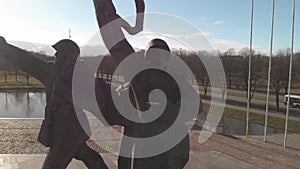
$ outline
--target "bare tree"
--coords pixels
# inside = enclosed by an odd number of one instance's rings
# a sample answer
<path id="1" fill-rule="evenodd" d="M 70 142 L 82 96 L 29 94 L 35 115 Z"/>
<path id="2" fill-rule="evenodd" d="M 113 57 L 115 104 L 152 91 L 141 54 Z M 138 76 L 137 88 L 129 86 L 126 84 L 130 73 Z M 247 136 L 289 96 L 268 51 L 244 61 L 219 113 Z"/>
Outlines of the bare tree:
<path id="1" fill-rule="evenodd" d="M 263 55 L 259 54 L 255 54 L 255 52 L 253 49 L 252 58 L 251 68 L 250 85 L 250 97 L 246 91 L 246 97 L 247 99 L 249 97 L 250 103 L 252 99 L 256 90 L 258 80 L 261 78 L 264 73 L 263 71 L 265 66 L 266 60 Z M 244 86 L 245 90 L 247 91 L 248 87 L 249 63 L 250 51 L 248 48 L 244 48 L 240 50 L 239 54 L 243 57 L 242 72 L 240 73 L 240 77 L 244 82 L 245 85 Z"/>
<path id="2" fill-rule="evenodd" d="M 276 97 L 276 106 L 278 112 L 279 110 L 279 98 L 280 90 L 286 86 L 286 82 L 288 79 L 289 73 L 288 75 L 289 69 L 289 64 L 288 57 L 278 56 L 272 60 L 272 69 L 271 76 L 273 89 L 275 93 Z"/>
<path id="3" fill-rule="evenodd" d="M 281 89 L 284 89 L 286 95 L 288 88 L 289 76 L 289 72 L 290 50 L 288 49 L 284 50 L 279 50 L 277 53 L 276 57 L 273 58 L 272 63 L 272 68 L 271 77 L 272 87 L 275 93 L 276 99 L 276 106 L 278 112 L 279 110 L 279 97 Z M 292 72 L 292 77 L 296 76 L 295 75 L 295 66 Z"/>
<path id="4" fill-rule="evenodd" d="M 242 71 L 241 66 L 243 59 L 241 56 L 237 55 L 236 54 L 235 50 L 231 48 L 232 49 L 229 49 L 222 54 L 221 55 L 220 57 L 225 71 L 226 79 L 228 88 L 231 89 L 233 84 L 233 82 L 237 82 L 238 77 L 240 72 Z"/>

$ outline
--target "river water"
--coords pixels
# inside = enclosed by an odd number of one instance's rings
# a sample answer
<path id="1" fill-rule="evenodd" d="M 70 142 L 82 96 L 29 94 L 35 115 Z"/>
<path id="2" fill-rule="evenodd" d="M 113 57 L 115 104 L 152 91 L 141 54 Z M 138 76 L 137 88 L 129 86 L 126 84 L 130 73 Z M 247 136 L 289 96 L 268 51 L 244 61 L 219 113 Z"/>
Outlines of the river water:
<path id="1" fill-rule="evenodd" d="M 0 92 L 0 118 L 44 118 L 44 111 L 46 100 L 45 93 L 41 92 Z"/>
<path id="2" fill-rule="evenodd" d="M 44 118 L 44 111 L 46 100 L 44 92 L 0 92 L 0 118 Z M 246 125 L 245 121 L 228 117 L 224 117 L 221 122 L 217 129 L 216 133 L 231 134 L 244 134 Z M 249 134 L 262 134 L 264 131 L 264 126 L 254 123 L 250 123 L 249 128 Z M 272 128 L 267 128 L 268 133 L 282 133 L 283 131 L 278 129 Z"/>

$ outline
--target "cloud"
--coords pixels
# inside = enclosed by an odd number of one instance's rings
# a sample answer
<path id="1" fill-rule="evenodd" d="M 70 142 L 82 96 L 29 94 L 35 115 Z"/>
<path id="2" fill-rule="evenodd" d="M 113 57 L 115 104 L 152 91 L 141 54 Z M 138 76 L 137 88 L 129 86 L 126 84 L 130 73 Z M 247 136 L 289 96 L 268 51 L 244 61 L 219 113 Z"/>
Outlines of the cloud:
<path id="1" fill-rule="evenodd" d="M 143 31 L 142 33 L 135 36 L 128 36 L 127 38 L 130 43 L 134 47 L 143 49 L 151 39 L 158 38 L 165 40 L 169 45 L 172 48 L 180 49 L 179 48 L 190 50 L 191 49 L 198 50 L 198 49 L 197 45 L 202 44 L 201 46 L 203 46 L 203 44 L 209 44 L 208 40 L 206 39 L 214 33 L 212 32 L 194 32 L 183 34 L 185 33 L 158 33 L 150 31 L 148 32 Z M 205 49 L 210 48 L 206 46 L 202 49 Z"/>
<path id="2" fill-rule="evenodd" d="M 213 23 L 215 25 L 219 25 L 224 23 L 224 21 L 222 20 L 220 20 Z"/>
<path id="3" fill-rule="evenodd" d="M 213 34 L 213 32 L 198 32 L 196 33 L 188 34 L 188 35 L 172 34 L 163 34 L 164 36 L 171 37 L 177 39 L 184 39 L 182 38 L 187 39 L 199 37 L 207 37 Z"/>
<path id="4" fill-rule="evenodd" d="M 225 51 L 231 48 L 235 49 L 237 51 L 241 50 L 243 48 L 249 48 L 249 44 L 243 44 L 235 41 L 225 40 L 223 39 L 213 40 L 213 45 L 216 50 Z M 268 52 L 268 49 L 264 48 L 261 48 L 253 46 L 253 49 L 257 51 L 258 52 L 265 54 L 269 53 Z"/>
<path id="5" fill-rule="evenodd" d="M 243 44 L 238 42 L 227 40 L 222 39 L 218 39 L 218 40 L 213 41 L 213 45 L 214 45 L 216 49 L 222 50 L 226 50 L 230 48 L 239 49 L 241 49 L 249 46 L 247 44 Z"/>

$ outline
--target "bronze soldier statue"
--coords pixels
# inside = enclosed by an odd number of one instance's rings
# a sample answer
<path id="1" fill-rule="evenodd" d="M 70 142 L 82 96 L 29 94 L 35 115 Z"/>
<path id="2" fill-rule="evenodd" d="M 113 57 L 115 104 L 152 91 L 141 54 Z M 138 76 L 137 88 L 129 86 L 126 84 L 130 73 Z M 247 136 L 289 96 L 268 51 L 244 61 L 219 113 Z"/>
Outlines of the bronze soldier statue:
<path id="1" fill-rule="evenodd" d="M 88 168 L 95 169 L 106 169 L 108 168 L 99 154 L 88 146 L 85 142 L 89 139 L 90 135 L 84 131 L 79 122 L 75 111 L 80 112 L 81 110 L 73 104 L 72 97 L 72 76 L 75 63 L 77 58 L 80 54 L 80 50 L 77 44 L 71 40 L 65 39 L 58 41 L 53 47 L 56 51 L 56 60 L 54 63 L 41 60 L 32 55 L 32 54 L 7 43 L 3 37 L 0 37 L 0 57 L 4 57 L 8 61 L 14 65 L 18 66 L 22 70 L 28 73 L 45 85 L 46 89 L 46 102 L 45 115 L 39 135 L 38 139 L 41 143 L 50 148 L 43 165 L 43 169 L 65 169 L 73 158 L 83 161 Z M 83 119 L 88 120 L 85 116 Z M 86 114 L 82 113 L 83 117 Z"/>

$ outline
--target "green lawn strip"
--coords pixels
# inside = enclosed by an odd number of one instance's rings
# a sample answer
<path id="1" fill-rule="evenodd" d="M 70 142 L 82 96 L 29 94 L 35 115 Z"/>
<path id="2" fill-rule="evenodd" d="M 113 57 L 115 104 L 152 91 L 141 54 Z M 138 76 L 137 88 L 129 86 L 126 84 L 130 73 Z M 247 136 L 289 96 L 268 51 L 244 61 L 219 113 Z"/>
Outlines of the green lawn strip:
<path id="1" fill-rule="evenodd" d="M 291 89 L 291 93 L 300 95 L 300 89 Z"/>
<path id="2" fill-rule="evenodd" d="M 204 93 L 204 90 L 200 85 L 199 90 L 201 93 Z M 210 94 L 211 93 L 211 89 L 209 88 L 207 92 L 207 94 Z"/>
<path id="3" fill-rule="evenodd" d="M 225 116 L 237 119 L 246 120 L 246 112 L 244 111 L 227 108 L 225 107 L 223 116 Z M 268 119 L 268 126 L 271 127 L 279 129 L 284 130 L 285 126 L 285 119 L 280 118 L 271 116 L 269 116 Z M 265 120 L 265 116 L 263 115 L 258 114 L 250 112 L 249 115 L 249 121 L 255 123 L 262 125 L 264 125 Z M 300 132 L 300 122 L 291 120 L 289 120 L 288 123 L 288 131 L 295 132 Z M 206 103 L 203 103 L 204 111 L 206 112 L 210 111 L 209 110 L 210 105 Z"/>
<path id="4" fill-rule="evenodd" d="M 27 87 L 36 86 L 43 86 L 43 84 L 39 81 L 32 77 L 29 77 L 28 83 L 27 85 L 27 81 L 26 77 L 22 76 L 18 76 L 17 82 L 15 79 L 16 78 L 12 76 L 8 76 L 7 81 L 5 81 L 4 77 L 1 77 L 0 75 L 0 87 L 18 87 L 29 86 Z"/>

